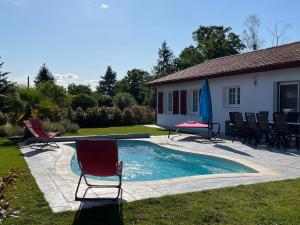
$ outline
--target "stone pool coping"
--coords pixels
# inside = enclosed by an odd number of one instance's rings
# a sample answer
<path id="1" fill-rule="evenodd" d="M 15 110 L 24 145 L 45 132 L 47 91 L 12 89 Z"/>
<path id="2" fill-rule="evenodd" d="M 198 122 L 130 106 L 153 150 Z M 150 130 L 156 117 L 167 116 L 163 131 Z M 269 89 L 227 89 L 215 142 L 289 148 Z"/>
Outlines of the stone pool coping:
<path id="1" fill-rule="evenodd" d="M 197 136 L 189 135 L 184 135 L 169 139 L 165 136 L 152 136 L 147 139 L 138 139 L 152 142 L 161 146 L 177 150 L 199 154 L 215 156 L 235 161 L 254 169 L 260 173 L 242 173 L 222 174 L 204 175 L 151 181 L 123 182 L 122 189 L 123 189 L 121 201 L 128 202 L 147 198 L 158 197 L 165 195 L 199 191 L 224 187 L 242 185 L 300 177 L 300 159 L 299 155 L 292 153 L 272 152 L 259 148 L 254 148 L 237 142 L 233 143 L 225 140 L 219 143 L 198 143 Z M 83 202 L 75 201 L 74 196 L 79 177 L 71 171 L 70 160 L 74 153 L 74 149 L 64 143 L 59 143 L 60 149 L 51 148 L 44 150 L 34 150 L 26 145 L 21 146 L 21 150 L 37 183 L 53 211 L 57 212 L 101 205 L 112 202 L 96 201 L 85 201 Z M 111 197 L 115 195 L 116 190 L 110 189 L 101 190 L 97 189 L 90 189 L 85 196 L 94 198 L 105 197 Z M 89 179 L 90 181 L 97 184 L 102 183 L 110 183 L 110 181 L 102 181 Z M 84 193 L 86 186 L 83 184 L 80 190 L 80 194 Z M 185 140 L 193 137 L 192 141 Z"/>

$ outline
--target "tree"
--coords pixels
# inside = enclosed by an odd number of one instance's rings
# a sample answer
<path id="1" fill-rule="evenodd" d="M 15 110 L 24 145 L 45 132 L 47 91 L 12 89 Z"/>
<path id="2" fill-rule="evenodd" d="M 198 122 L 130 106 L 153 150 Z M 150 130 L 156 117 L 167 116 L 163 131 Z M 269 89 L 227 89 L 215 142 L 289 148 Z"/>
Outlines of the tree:
<path id="1" fill-rule="evenodd" d="M 245 48 L 245 46 L 240 39 L 238 35 L 230 31 L 233 30 L 229 27 L 219 26 L 200 26 L 193 34 L 193 38 L 197 44 L 197 47 L 205 60 L 207 60 L 221 57 L 236 54 Z"/>
<path id="2" fill-rule="evenodd" d="M 278 23 L 277 20 L 274 24 L 274 28 L 272 29 L 268 29 L 270 33 L 272 36 L 272 46 L 278 46 L 280 44 L 284 44 L 286 37 L 286 31 L 292 26 L 289 24 L 283 24 L 283 21 L 279 21 Z"/>
<path id="3" fill-rule="evenodd" d="M 50 71 L 47 67 L 45 63 L 44 63 L 40 69 L 35 79 L 35 81 L 34 81 L 36 86 L 44 82 L 45 82 L 49 81 L 54 82 L 54 77 Z"/>
<path id="4" fill-rule="evenodd" d="M 123 110 L 128 107 L 132 107 L 132 106 L 136 105 L 136 102 L 133 96 L 127 93 L 118 93 L 114 98 L 114 102 L 116 106 L 120 108 L 122 110 Z"/>
<path id="5" fill-rule="evenodd" d="M 145 82 L 146 84 L 150 80 L 150 76 L 148 72 L 143 70 L 137 69 L 132 69 L 127 72 L 126 76 L 122 79 L 120 88 L 117 88 L 120 90 L 121 88 L 121 92 L 125 92 L 130 94 L 134 97 L 138 104 L 143 104 L 145 101 L 146 96 L 149 91 L 145 86 Z"/>
<path id="6" fill-rule="evenodd" d="M 162 77 L 174 72 L 175 71 L 174 62 L 174 55 L 172 51 L 168 46 L 166 42 L 167 41 L 163 41 L 158 51 L 158 57 L 157 64 L 154 68 L 155 77 L 157 78 Z"/>
<path id="7" fill-rule="evenodd" d="M 243 39 L 246 45 L 249 50 L 257 50 L 262 46 L 263 42 L 262 38 L 259 35 L 259 29 L 261 22 L 260 18 L 256 15 L 251 15 L 247 17 L 246 20 L 243 25 L 244 25 L 245 29 L 243 31 Z"/>
<path id="8" fill-rule="evenodd" d="M 115 94 L 116 75 L 116 71 L 115 73 L 110 66 L 108 66 L 106 72 L 104 76 L 102 76 L 100 82 L 99 80 L 99 84 L 97 87 L 97 92 L 101 93 L 102 94 L 106 94 L 112 96 L 116 95 Z"/>
<path id="9" fill-rule="evenodd" d="M 9 73 L 10 72 L 5 72 L 1 71 L 1 68 L 4 64 L 4 62 L 1 62 L 0 65 L 0 111 L 2 111 L 6 112 L 5 107 L 5 102 L 4 95 L 8 94 L 12 92 L 15 92 L 15 87 L 13 83 L 7 80 L 7 76 Z M 1 60 L 1 56 L 0 58 Z"/>
<path id="10" fill-rule="evenodd" d="M 93 97 L 86 94 L 81 94 L 73 96 L 72 100 L 71 105 L 73 109 L 74 110 L 78 108 L 79 107 L 85 110 L 90 107 L 94 107 L 97 106 L 97 102 Z"/>
<path id="11" fill-rule="evenodd" d="M 98 106 L 101 107 L 101 106 L 112 107 L 113 105 L 113 100 L 111 96 L 107 95 L 101 95 L 97 98 Z"/>
<path id="12" fill-rule="evenodd" d="M 180 70 L 193 66 L 202 62 L 203 62 L 203 57 L 198 49 L 192 45 L 190 45 L 190 46 L 183 49 L 178 57 L 178 58 L 175 59 L 175 63 L 178 70 Z"/>
<path id="13" fill-rule="evenodd" d="M 91 94 L 92 92 L 91 88 L 89 87 L 91 86 L 85 85 L 77 85 L 73 83 L 71 84 L 69 84 L 67 89 L 69 94 L 73 95 L 82 94 Z"/>

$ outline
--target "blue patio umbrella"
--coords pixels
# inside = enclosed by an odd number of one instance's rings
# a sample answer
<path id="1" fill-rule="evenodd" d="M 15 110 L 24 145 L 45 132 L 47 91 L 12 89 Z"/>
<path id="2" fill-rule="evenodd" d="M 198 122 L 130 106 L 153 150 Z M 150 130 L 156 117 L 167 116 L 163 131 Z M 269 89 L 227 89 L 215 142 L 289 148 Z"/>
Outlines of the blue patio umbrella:
<path id="1" fill-rule="evenodd" d="M 208 82 L 208 80 L 203 80 L 202 83 L 202 88 L 201 92 L 199 110 L 199 114 L 202 119 L 202 122 L 208 123 L 212 121 L 212 106 L 210 90 Z"/>

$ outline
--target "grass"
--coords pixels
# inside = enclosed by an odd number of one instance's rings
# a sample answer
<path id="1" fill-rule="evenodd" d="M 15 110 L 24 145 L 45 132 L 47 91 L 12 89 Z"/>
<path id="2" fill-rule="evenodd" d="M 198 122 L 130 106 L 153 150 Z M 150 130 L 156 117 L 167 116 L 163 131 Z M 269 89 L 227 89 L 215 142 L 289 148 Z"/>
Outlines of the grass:
<path id="1" fill-rule="evenodd" d="M 148 127 L 140 125 L 136 125 L 132 126 L 113 127 L 101 128 L 83 128 L 79 129 L 77 134 L 75 133 L 66 133 L 65 136 L 70 136 L 77 135 L 81 136 L 82 135 L 94 135 L 113 134 L 120 134 L 139 133 L 148 133 L 151 135 L 167 135 L 168 133 L 168 131 L 164 129 L 160 129 Z"/>
<path id="2" fill-rule="evenodd" d="M 300 224 L 300 179 L 280 181 L 212 190 L 178 195 L 174 195 L 144 200 L 128 203 L 124 203 L 121 208 L 115 205 L 111 205 L 80 211 L 82 212 L 67 212 L 54 214 L 49 207 L 30 172 L 26 163 L 17 146 L 6 139 L 0 139 L 0 175 L 4 175 L 12 168 L 21 168 L 22 174 L 15 182 L 17 188 L 10 188 L 6 195 L 11 196 L 15 195 L 18 197 L 11 200 L 12 207 L 21 207 L 20 217 L 16 218 L 10 217 L 2 224 L 7 225 L 37 224 L 42 225 L 67 225 L 71 224 L 76 225 L 102 225 L 116 225 L 120 224 L 131 225 L 141 224 L 146 225 L 163 224 L 175 224 L 179 225 L 194 224 L 226 224 L 230 225 L 241 224 L 259 224 L 263 225 L 276 224 L 288 224 L 293 225 Z M 84 134 L 93 134 L 92 130 L 89 132 L 86 128 Z"/>

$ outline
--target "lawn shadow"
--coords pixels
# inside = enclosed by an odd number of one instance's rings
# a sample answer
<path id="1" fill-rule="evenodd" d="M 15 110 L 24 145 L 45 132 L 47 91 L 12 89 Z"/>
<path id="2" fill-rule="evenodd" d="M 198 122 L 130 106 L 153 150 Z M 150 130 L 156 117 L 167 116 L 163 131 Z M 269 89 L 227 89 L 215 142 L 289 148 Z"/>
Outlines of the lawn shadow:
<path id="1" fill-rule="evenodd" d="M 227 151 L 234 153 L 239 154 L 244 156 L 253 157 L 253 156 L 245 152 L 237 150 L 231 147 L 224 145 L 219 144 L 215 144 L 214 147 Z"/>
<path id="2" fill-rule="evenodd" d="M 80 207 L 76 213 L 72 225 L 81 225 L 85 224 L 92 225 L 123 225 L 123 216 L 122 203 L 121 201 L 114 203 L 108 203 L 104 205 L 95 207 L 90 207 L 92 206 L 90 205 L 95 203 L 95 201 L 86 200 L 82 200 L 80 206 Z M 97 201 L 101 204 L 101 200 Z"/>

